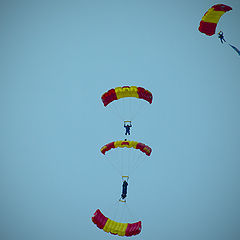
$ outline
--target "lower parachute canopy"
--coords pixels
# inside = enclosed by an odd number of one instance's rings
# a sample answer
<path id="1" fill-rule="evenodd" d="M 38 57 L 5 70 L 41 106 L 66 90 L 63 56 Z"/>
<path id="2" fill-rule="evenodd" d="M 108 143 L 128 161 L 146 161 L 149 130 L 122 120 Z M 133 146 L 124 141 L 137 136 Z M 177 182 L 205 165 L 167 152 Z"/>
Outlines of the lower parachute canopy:
<path id="1" fill-rule="evenodd" d="M 131 236 L 136 235 L 140 233 L 142 228 L 141 223 L 141 221 L 134 223 L 124 223 L 116 222 L 104 216 L 99 209 L 97 209 L 92 218 L 93 223 L 95 223 L 96 224 L 98 228 L 102 229 L 106 232 L 116 235 L 123 236 Z"/>

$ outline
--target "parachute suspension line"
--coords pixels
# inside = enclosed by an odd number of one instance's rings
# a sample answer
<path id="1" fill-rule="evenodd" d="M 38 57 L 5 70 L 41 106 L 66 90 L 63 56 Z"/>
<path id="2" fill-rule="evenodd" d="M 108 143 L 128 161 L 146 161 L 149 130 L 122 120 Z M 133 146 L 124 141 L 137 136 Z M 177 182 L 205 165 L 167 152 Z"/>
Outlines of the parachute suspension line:
<path id="1" fill-rule="evenodd" d="M 113 219 L 116 219 L 117 213 L 118 213 L 119 203 L 116 201 L 114 205 L 114 208 Z"/>
<path id="2" fill-rule="evenodd" d="M 128 117 L 131 121 L 135 119 L 137 115 L 145 109 L 148 104 L 148 103 L 141 99 L 130 98 L 126 98 L 125 100 L 124 107 L 126 110 L 124 110 L 128 113 Z"/>
<path id="3" fill-rule="evenodd" d="M 124 212 L 122 211 L 120 211 L 121 215 L 120 216 L 120 221 L 123 222 L 123 220 Z M 126 202 L 125 202 L 121 204 L 126 204 Z M 122 205 L 121 207 L 123 207 Z M 121 210 L 122 210 L 122 209 L 121 208 Z"/>
<path id="4" fill-rule="evenodd" d="M 131 120 L 135 120 L 136 116 L 141 114 L 140 113 L 140 112 L 145 111 L 147 104 L 145 103 L 143 104 L 142 105 L 142 106 L 137 109 L 138 110 L 134 112 L 136 113 L 132 116 Z"/>
<path id="5" fill-rule="evenodd" d="M 119 216 L 119 204 L 116 200 L 116 202 L 114 202 L 113 209 L 114 209 L 113 213 L 111 217 L 111 219 L 113 219 L 117 220 L 119 218 L 116 216 Z"/>
<path id="6" fill-rule="evenodd" d="M 109 104 L 106 108 L 111 112 L 113 112 L 116 117 L 117 118 L 123 120 L 122 112 L 124 108 L 123 105 L 122 99 L 119 99 L 118 102 L 113 102 Z"/>
<path id="7" fill-rule="evenodd" d="M 114 206 L 115 206 L 114 217 L 113 219 L 118 220 L 116 221 L 122 222 L 124 213 L 124 211 L 123 211 L 125 207 L 126 201 L 117 201 Z"/>
<path id="8" fill-rule="evenodd" d="M 132 152 L 134 152 L 130 150 L 128 156 L 128 158 L 126 158 L 127 171 L 127 175 L 130 176 L 130 171 L 129 173 L 130 167 L 131 166 L 129 166 L 131 162 L 130 163 Z"/>
<path id="9" fill-rule="evenodd" d="M 134 170 L 135 172 L 137 168 L 138 169 L 141 164 L 142 164 L 145 159 L 146 161 L 146 157 L 144 157 L 141 155 L 139 153 L 133 161 L 133 165 L 132 170 L 133 168 L 132 173 Z"/>
<path id="10" fill-rule="evenodd" d="M 111 163 L 109 164 L 111 164 L 113 169 L 120 175 L 122 174 L 121 168 L 120 170 L 118 165 L 117 167 L 117 163 L 120 161 L 117 159 L 114 161 L 113 162 L 110 156 L 105 156 L 107 161 Z"/>
<path id="11" fill-rule="evenodd" d="M 130 155 L 130 159 L 129 162 L 130 160 L 129 164 L 131 164 L 131 169 L 134 169 L 134 165 L 133 164 L 135 160 L 136 162 L 136 158 L 138 154 L 138 152 L 136 151 L 133 152 L 133 150 Z M 132 171 L 130 174 L 130 165 L 129 168 L 129 174 L 133 175 L 132 174 Z"/>
<path id="12" fill-rule="evenodd" d="M 128 213 L 133 220 L 134 218 L 134 216 L 130 210 L 130 207 L 129 209 L 127 202 L 126 204 L 126 208 L 128 212 Z"/>
<path id="13" fill-rule="evenodd" d="M 120 160 L 121 164 L 121 175 L 126 174 L 122 171 L 124 171 L 124 160 L 121 160 L 122 159 L 124 159 L 124 152 L 122 150 L 125 150 L 123 149 L 118 149 L 121 150 L 121 158 Z"/>
<path id="14" fill-rule="evenodd" d="M 136 98 L 126 97 L 128 98 L 123 98 L 118 100 L 117 102 L 113 102 L 109 104 L 106 108 L 111 112 L 113 112 L 116 117 L 117 118 L 122 120 L 123 121 L 126 119 L 132 120 L 136 118 L 136 116 L 146 109 L 146 107 L 149 103 L 144 101 L 144 100 Z"/>
<path id="15" fill-rule="evenodd" d="M 114 113 L 117 118 L 122 119 L 121 112 L 119 108 L 119 104 L 111 103 L 110 102 L 109 106 L 106 107 L 110 110 L 108 111 L 110 111 Z"/>
<path id="16" fill-rule="evenodd" d="M 129 158 L 125 159 L 127 160 L 126 163 L 127 174 L 129 175 L 129 169 L 130 159 Z"/>
<path id="17" fill-rule="evenodd" d="M 113 170 L 114 168 L 116 172 L 117 172 L 120 176 L 122 171 L 118 169 L 120 168 L 115 166 L 117 164 L 114 165 L 111 160 L 108 161 L 112 163 L 111 164 L 113 168 Z"/>
<path id="18" fill-rule="evenodd" d="M 130 99 L 129 97 L 128 102 L 130 117 L 131 121 L 132 119 L 132 115 L 134 112 L 134 103 L 135 99 Z"/>

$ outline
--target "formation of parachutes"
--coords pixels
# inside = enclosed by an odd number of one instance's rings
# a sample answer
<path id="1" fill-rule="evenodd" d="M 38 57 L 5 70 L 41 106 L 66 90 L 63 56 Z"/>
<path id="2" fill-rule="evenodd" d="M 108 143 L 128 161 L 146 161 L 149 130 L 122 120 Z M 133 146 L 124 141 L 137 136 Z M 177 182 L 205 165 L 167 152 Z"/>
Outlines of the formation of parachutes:
<path id="1" fill-rule="evenodd" d="M 152 103 L 153 97 L 151 92 L 141 87 L 131 86 L 124 86 L 122 87 L 117 87 L 109 90 L 104 93 L 101 98 L 103 105 L 108 109 L 115 105 L 117 109 L 122 104 L 124 109 L 130 106 L 131 108 L 126 110 L 127 114 L 122 117 L 126 131 L 125 136 L 130 135 L 130 130 L 132 126 L 131 122 L 134 117 L 125 117 L 130 113 L 134 112 L 138 108 L 130 105 L 135 102 L 140 105 L 140 112 L 143 108 L 141 104 L 145 103 L 150 104 Z M 149 157 L 152 151 L 151 147 L 147 146 L 146 144 L 135 141 L 125 139 L 123 140 L 113 141 L 104 145 L 100 150 L 104 157 L 109 156 L 111 162 L 116 161 L 118 164 L 122 161 L 127 161 L 127 166 L 130 162 L 135 164 L 132 165 L 137 166 L 134 162 L 139 162 L 136 152 L 140 153 L 141 157 Z M 104 214 L 97 208 L 92 218 L 92 222 L 100 229 L 108 233 L 120 236 L 133 236 L 139 234 L 142 228 L 142 222 L 138 221 L 133 223 L 125 222 L 119 222 L 111 219 L 103 215 Z M 227 12 L 231 11 L 232 7 L 222 4 L 217 4 L 208 9 L 208 10 L 201 19 L 199 27 L 199 31 L 208 36 L 213 36 L 216 32 L 217 25 L 221 17 Z M 121 173 L 122 179 L 123 181 L 121 198 L 118 200 L 125 205 L 126 202 L 129 173 L 125 168 Z M 240 50 L 225 40 L 222 31 L 219 31 L 218 36 L 222 43 L 226 43 L 240 55 Z M 119 150 L 127 154 L 119 158 L 115 155 L 109 154 L 113 152 L 117 153 Z M 129 157 L 128 158 L 128 154 L 133 156 Z M 125 165 L 122 163 L 118 165 Z M 119 112 L 122 113 L 123 109 Z M 128 101 L 130 99 L 133 101 Z"/>
<path id="2" fill-rule="evenodd" d="M 201 19 L 199 27 L 199 31 L 209 36 L 211 36 L 215 34 L 217 25 L 222 15 L 226 13 L 227 12 L 232 10 L 232 7 L 222 4 L 217 4 L 208 9 L 208 10 Z M 223 43 L 225 42 L 240 55 L 240 50 L 231 44 L 227 42 L 226 41 L 224 38 L 223 33 L 221 30 L 218 34 L 218 37 L 221 41 Z"/>
<path id="3" fill-rule="evenodd" d="M 109 161 L 114 161 L 119 163 L 119 168 L 122 168 L 124 164 L 123 163 L 125 160 L 127 167 L 120 173 L 123 181 L 121 198 L 117 201 L 121 204 L 126 204 L 127 191 L 129 176 L 129 165 L 137 166 L 136 162 L 140 162 L 140 158 L 150 157 L 152 151 L 151 147 L 143 143 L 136 141 L 124 139 L 125 140 L 121 140 L 113 141 L 104 145 L 100 150 L 104 157 L 110 157 Z M 100 209 L 97 209 L 94 214 L 92 218 L 92 222 L 100 229 L 108 233 L 120 236 L 128 236 L 128 237 L 136 235 L 140 233 L 142 228 L 142 222 L 138 221 L 133 223 L 116 221 L 104 216 Z M 149 91 L 141 87 L 131 86 L 125 86 L 121 87 L 118 87 L 114 89 L 111 89 L 104 93 L 101 98 L 104 106 L 109 107 L 114 101 L 118 102 L 124 99 L 137 99 L 138 102 L 144 101 L 151 104 L 153 99 L 152 93 Z M 130 135 L 130 128 L 132 127 L 131 120 L 133 119 L 128 119 L 124 121 L 124 126 L 126 129 L 125 135 Z M 121 152 L 119 159 L 114 153 L 118 154 L 119 150 Z"/>

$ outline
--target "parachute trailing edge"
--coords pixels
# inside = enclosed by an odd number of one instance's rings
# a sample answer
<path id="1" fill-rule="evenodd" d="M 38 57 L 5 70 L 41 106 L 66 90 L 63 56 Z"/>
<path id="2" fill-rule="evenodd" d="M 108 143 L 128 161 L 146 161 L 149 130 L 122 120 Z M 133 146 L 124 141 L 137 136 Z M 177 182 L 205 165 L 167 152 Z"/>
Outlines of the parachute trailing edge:
<path id="1" fill-rule="evenodd" d="M 93 224 L 94 222 L 97 226 L 99 228 L 105 231 L 106 232 L 116 235 L 123 236 L 131 236 L 136 235 L 140 233 L 142 228 L 141 223 L 141 221 L 134 223 L 122 223 L 114 221 L 104 216 L 99 209 L 97 209 L 92 218 Z"/>
<path id="2" fill-rule="evenodd" d="M 214 33 L 215 35 L 216 27 L 217 25 L 219 20 L 223 14 L 233 9 L 229 6 L 222 4 L 217 4 L 213 6 L 205 13 L 200 22 L 199 31 L 209 36 L 212 36 Z"/>

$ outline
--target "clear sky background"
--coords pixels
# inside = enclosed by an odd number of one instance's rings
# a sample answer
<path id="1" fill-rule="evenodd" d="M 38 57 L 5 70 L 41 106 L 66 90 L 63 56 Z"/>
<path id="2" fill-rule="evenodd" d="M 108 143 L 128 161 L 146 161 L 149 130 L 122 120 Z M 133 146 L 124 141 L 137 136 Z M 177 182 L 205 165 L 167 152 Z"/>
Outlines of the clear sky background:
<path id="1" fill-rule="evenodd" d="M 13 1 L 1 1 L 0 14 L 0 106 L 1 110 L 0 127 L 0 186 L 1 190 L 0 205 L 0 240 L 63 240 L 124 239 L 106 233 L 92 224 L 91 217 L 98 207 L 105 215 L 111 218 L 121 191 L 121 178 L 101 156 L 100 149 L 105 143 L 124 138 L 124 129 L 121 121 L 103 107 L 100 96 L 110 88 L 127 85 L 143 86 L 151 91 L 154 97 L 153 103 L 134 122 L 131 138 L 149 145 L 153 148 L 152 156 L 138 168 L 129 183 L 128 205 L 136 220 L 142 220 L 143 228 L 141 234 L 133 239 L 152 240 L 156 239 L 173 240 L 240 240 L 240 144 L 239 110 L 240 96 L 240 56 L 226 44 L 221 44 L 216 35 L 209 37 L 199 32 L 198 28 L 202 15 L 213 5 L 220 2 L 229 5 L 234 9 L 221 17 L 217 30 L 222 30 L 227 41 L 240 49 L 240 0 L 231 0 L 219 2 L 207 0 L 185 0 L 179 1 L 145 0 Z"/>

